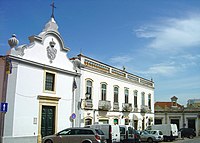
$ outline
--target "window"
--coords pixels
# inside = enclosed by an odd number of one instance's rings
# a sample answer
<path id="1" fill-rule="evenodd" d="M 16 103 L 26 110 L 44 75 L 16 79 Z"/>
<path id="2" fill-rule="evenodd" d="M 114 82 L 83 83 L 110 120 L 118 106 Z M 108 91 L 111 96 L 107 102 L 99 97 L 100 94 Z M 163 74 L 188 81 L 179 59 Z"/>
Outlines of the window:
<path id="1" fill-rule="evenodd" d="M 151 108 L 151 94 L 149 94 L 148 97 L 148 104 L 150 110 Z"/>
<path id="2" fill-rule="evenodd" d="M 125 88 L 125 103 L 129 103 L 128 102 L 129 91 L 128 88 Z"/>
<path id="3" fill-rule="evenodd" d="M 144 107 L 145 103 L 145 93 L 143 92 L 141 93 L 142 97 L 141 99 L 142 101 L 141 102 Z"/>
<path id="4" fill-rule="evenodd" d="M 101 100 L 104 100 L 105 102 L 106 98 L 106 94 L 107 86 L 104 82 L 102 85 L 101 83 Z"/>
<path id="5" fill-rule="evenodd" d="M 86 98 L 88 99 L 92 99 L 92 81 L 88 80 L 86 82 L 86 93 L 88 97 Z"/>
<path id="6" fill-rule="evenodd" d="M 125 120 L 125 125 L 129 125 L 129 119 L 127 117 Z"/>
<path id="7" fill-rule="evenodd" d="M 136 89 L 134 92 L 134 106 L 136 109 L 138 105 L 137 104 L 137 97 L 138 91 Z"/>
<path id="8" fill-rule="evenodd" d="M 118 102 L 118 98 L 119 88 L 118 87 L 114 87 L 114 102 Z"/>
<path id="9" fill-rule="evenodd" d="M 77 129 L 77 130 L 76 134 L 79 135 L 94 135 L 94 132 L 92 130 L 82 129 Z"/>
<path id="10" fill-rule="evenodd" d="M 99 124 L 109 124 L 109 120 L 105 119 L 99 119 Z"/>
<path id="11" fill-rule="evenodd" d="M 45 85 L 45 90 L 48 91 L 55 91 L 55 74 L 54 73 L 46 72 Z"/>
<path id="12" fill-rule="evenodd" d="M 87 125 L 91 125 L 92 123 L 92 119 L 85 119 L 85 127 Z"/>

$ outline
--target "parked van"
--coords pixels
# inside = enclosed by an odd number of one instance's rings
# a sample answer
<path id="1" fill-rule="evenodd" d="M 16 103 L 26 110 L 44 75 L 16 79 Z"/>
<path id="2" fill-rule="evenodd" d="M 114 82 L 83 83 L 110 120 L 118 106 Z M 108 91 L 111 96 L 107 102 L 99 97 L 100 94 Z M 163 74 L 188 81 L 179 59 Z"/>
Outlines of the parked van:
<path id="1" fill-rule="evenodd" d="M 131 126 L 123 125 L 119 125 L 120 129 L 120 141 L 123 143 L 140 143 L 140 138 L 139 134 L 137 134 L 136 130 Z"/>
<path id="2" fill-rule="evenodd" d="M 105 136 L 107 143 L 120 143 L 120 130 L 119 125 L 102 124 L 94 124 L 92 125 L 87 126 L 85 127 L 95 128 L 93 129 L 98 129 L 102 130 Z"/>
<path id="3" fill-rule="evenodd" d="M 163 134 L 164 141 L 166 141 L 170 140 L 171 141 L 176 140 L 174 139 L 178 137 L 178 132 L 177 125 L 175 124 L 160 124 L 158 125 L 152 125 L 147 127 L 147 130 L 160 130 Z"/>

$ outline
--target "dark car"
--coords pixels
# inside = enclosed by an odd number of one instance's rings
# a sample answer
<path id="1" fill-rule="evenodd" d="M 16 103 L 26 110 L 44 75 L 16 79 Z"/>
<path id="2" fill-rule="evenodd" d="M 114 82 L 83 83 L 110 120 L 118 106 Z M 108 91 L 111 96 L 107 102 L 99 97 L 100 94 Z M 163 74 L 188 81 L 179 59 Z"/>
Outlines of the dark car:
<path id="1" fill-rule="evenodd" d="M 181 134 L 182 139 L 183 137 L 187 137 L 192 139 L 195 135 L 196 137 L 196 134 L 193 128 L 181 128 L 179 131 Z"/>
<path id="2" fill-rule="evenodd" d="M 78 128 L 69 128 L 65 129 L 54 135 L 50 135 L 50 136 L 43 137 L 42 143 L 75 143 L 106 143 L 105 137 L 103 132 L 102 131 L 98 129 L 86 128 L 76 127 Z"/>

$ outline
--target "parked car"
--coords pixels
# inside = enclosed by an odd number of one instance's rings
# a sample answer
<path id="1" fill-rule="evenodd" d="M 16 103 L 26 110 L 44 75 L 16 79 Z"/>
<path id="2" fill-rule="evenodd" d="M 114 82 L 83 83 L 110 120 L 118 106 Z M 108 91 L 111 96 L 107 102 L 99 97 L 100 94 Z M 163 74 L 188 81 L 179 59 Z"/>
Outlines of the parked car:
<path id="1" fill-rule="evenodd" d="M 163 135 L 163 133 L 159 130 L 147 130 L 148 133 L 154 135 L 155 136 L 157 141 L 161 141 L 160 142 L 164 140 Z"/>
<path id="2" fill-rule="evenodd" d="M 42 143 L 75 143 L 106 143 L 105 137 L 103 132 L 102 131 L 98 129 L 86 128 L 77 127 L 75 128 L 68 128 L 61 131 L 56 134 L 47 136 L 42 138 Z"/>
<path id="3" fill-rule="evenodd" d="M 193 128 L 181 128 L 179 131 L 181 134 L 182 139 L 183 137 L 187 137 L 192 139 L 195 135 L 196 137 L 196 134 Z"/>
<path id="4" fill-rule="evenodd" d="M 154 142 L 159 142 L 159 140 L 157 140 L 155 136 L 151 134 L 150 134 L 146 131 L 141 131 L 140 134 L 140 140 L 143 142 L 153 143 Z"/>
<path id="5" fill-rule="evenodd" d="M 120 125 L 119 124 L 120 128 L 120 141 L 123 143 L 140 143 L 140 136 L 132 126 Z"/>
<path id="6" fill-rule="evenodd" d="M 178 132 L 177 125 L 175 124 L 158 124 L 156 125 L 151 125 L 146 128 L 146 130 L 158 130 L 162 131 L 164 139 L 164 141 L 168 141 L 168 140 L 172 141 L 176 139 L 174 138 L 178 138 Z"/>
<path id="7" fill-rule="evenodd" d="M 102 124 L 101 124 L 95 124 L 91 125 L 85 126 L 86 127 L 97 129 L 98 129 L 102 130 L 105 136 L 105 138 L 107 142 L 108 143 L 120 143 L 120 130 L 119 125 Z"/>

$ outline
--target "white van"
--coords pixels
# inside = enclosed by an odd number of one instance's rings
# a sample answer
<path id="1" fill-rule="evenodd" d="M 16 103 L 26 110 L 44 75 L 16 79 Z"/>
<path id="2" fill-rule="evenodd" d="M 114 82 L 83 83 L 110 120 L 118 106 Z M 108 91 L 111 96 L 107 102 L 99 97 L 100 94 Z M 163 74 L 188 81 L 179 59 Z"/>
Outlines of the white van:
<path id="1" fill-rule="evenodd" d="M 85 126 L 88 127 L 97 129 L 101 129 L 103 132 L 105 136 L 107 143 L 120 143 L 120 129 L 119 125 L 102 124 L 101 124 L 92 124 L 94 125 Z"/>
<path id="2" fill-rule="evenodd" d="M 115 143 L 120 143 L 120 129 L 119 125 L 111 125 L 112 131 L 111 130 L 112 138 L 112 142 Z"/>
<path id="3" fill-rule="evenodd" d="M 160 124 L 158 125 L 152 125 L 147 127 L 146 129 L 149 130 L 160 130 L 163 134 L 164 141 L 168 141 L 169 140 L 171 141 L 176 140 L 174 139 L 178 137 L 178 132 L 177 125 L 175 124 Z"/>

